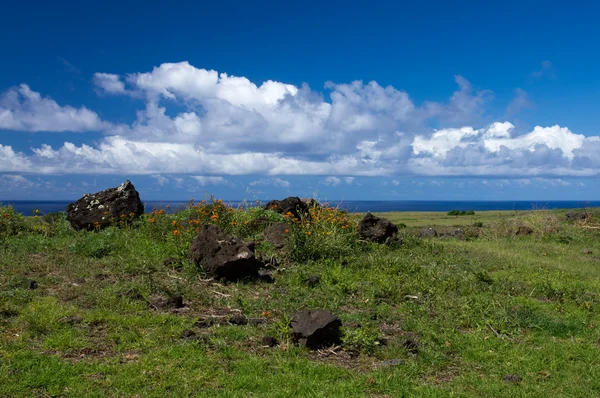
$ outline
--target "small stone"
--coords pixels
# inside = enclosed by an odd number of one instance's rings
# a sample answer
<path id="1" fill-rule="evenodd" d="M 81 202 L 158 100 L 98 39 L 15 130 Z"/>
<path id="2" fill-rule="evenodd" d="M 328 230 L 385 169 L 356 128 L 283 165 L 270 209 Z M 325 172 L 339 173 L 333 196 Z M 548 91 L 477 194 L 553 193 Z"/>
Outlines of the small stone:
<path id="1" fill-rule="evenodd" d="M 306 279 L 305 282 L 309 287 L 314 287 L 318 284 L 320 283 L 320 276 L 318 275 L 313 275 Z"/>
<path id="2" fill-rule="evenodd" d="M 200 319 L 194 323 L 194 326 L 198 328 L 207 328 L 213 325 L 214 324 L 214 320 L 209 318 L 202 318 Z"/>
<path id="3" fill-rule="evenodd" d="M 28 288 L 28 289 L 33 290 L 37 289 L 38 285 L 38 283 L 34 280 L 29 280 L 27 284 Z"/>
<path id="4" fill-rule="evenodd" d="M 593 254 L 593 251 L 590 249 L 587 248 L 583 250 L 583 253 L 587 255 L 589 255 Z"/>
<path id="5" fill-rule="evenodd" d="M 167 304 L 169 307 L 178 308 L 182 308 L 184 307 L 183 298 L 181 295 L 173 295 L 168 299 Z"/>
<path id="6" fill-rule="evenodd" d="M 271 336 L 264 336 L 262 339 L 262 345 L 264 346 L 273 347 L 278 345 L 279 344 L 277 339 L 275 337 Z"/>
<path id="7" fill-rule="evenodd" d="M 181 336 L 182 336 L 183 339 L 190 340 L 197 340 L 197 336 L 195 332 L 192 330 L 188 330 L 190 329 L 183 331 Z"/>
<path id="8" fill-rule="evenodd" d="M 261 268 L 258 273 L 258 278 L 259 280 L 267 283 L 271 283 L 275 282 L 272 272 L 271 272 L 267 270 L 262 270 Z"/>
<path id="9" fill-rule="evenodd" d="M 235 314 L 229 319 L 229 323 L 233 325 L 241 326 L 249 324 L 248 323 L 248 319 L 244 316 L 241 314 Z"/>
<path id="10" fill-rule="evenodd" d="M 80 324 L 82 321 L 83 323 L 83 318 L 79 315 L 72 315 L 74 316 L 70 316 L 65 319 L 64 323 L 71 325 Z"/>
<path id="11" fill-rule="evenodd" d="M 504 376 L 504 381 L 509 382 L 514 384 L 518 384 L 522 381 L 522 377 L 520 375 L 516 374 L 508 374 Z"/>
<path id="12" fill-rule="evenodd" d="M 418 351 L 419 343 L 412 339 L 406 339 L 402 344 L 402 346 L 412 353 L 417 353 Z"/>
<path id="13" fill-rule="evenodd" d="M 181 260 L 179 258 L 173 257 L 168 257 L 170 258 L 165 258 L 163 261 L 163 265 L 167 267 L 171 267 L 176 269 L 180 269 L 182 266 Z"/>
<path id="14" fill-rule="evenodd" d="M 437 231 L 433 228 L 426 228 L 420 231 L 418 236 L 421 238 L 430 238 L 437 237 L 438 235 Z"/>

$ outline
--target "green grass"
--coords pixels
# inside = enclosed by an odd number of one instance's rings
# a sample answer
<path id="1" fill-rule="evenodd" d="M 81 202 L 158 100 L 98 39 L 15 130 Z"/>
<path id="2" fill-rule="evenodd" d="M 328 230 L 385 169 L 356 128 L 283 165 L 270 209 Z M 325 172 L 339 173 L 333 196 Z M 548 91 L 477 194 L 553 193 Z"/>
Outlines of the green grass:
<path id="1" fill-rule="evenodd" d="M 356 217 L 331 210 L 313 211 L 312 223 L 257 209 L 239 211 L 211 201 L 172 216 L 156 212 L 135 222 L 97 232 L 74 232 L 63 216 L 23 217 L 2 206 L 0 211 L 0 397 L 81 396 L 331 397 L 470 396 L 510 397 L 535 396 L 595 397 L 600 395 L 600 231 L 592 218 L 585 223 L 565 222 L 564 211 L 478 212 L 473 216 L 448 216 L 444 213 L 387 213 L 385 217 L 408 226 L 401 230 L 402 244 L 378 245 L 360 241 L 355 231 Z M 255 282 L 223 283 L 209 279 L 184 257 L 197 225 L 213 221 L 242 239 L 257 241 L 260 255 L 277 257 L 280 263 L 273 284 Z M 342 348 L 312 352 L 291 344 L 288 322 L 297 310 L 325 307 L 343 320 L 344 342 Z M 248 227 L 253 219 L 260 217 L 289 223 L 290 244 L 281 251 L 261 240 L 261 230 Z M 466 239 L 419 239 L 414 237 L 423 226 L 471 226 L 476 222 L 484 225 Z M 159 301 L 175 294 L 183 295 L 186 308 L 175 310 L 158 306 Z M 230 315 L 241 312 L 250 319 L 263 319 L 242 327 L 227 323 Z M 260 341 L 266 335 L 278 338 L 280 345 L 265 348 Z M 534 229 L 531 235 L 515 236 L 515 229 L 523 224 Z M 162 265 L 166 257 L 181 257 L 182 267 Z M 304 282 L 311 275 L 320 275 L 320 283 L 312 288 Z M 513 373 L 523 380 L 516 384 L 504 379 Z M 31 279 L 37 281 L 37 289 L 27 288 Z M 417 342 L 417 349 L 406 344 L 407 340 Z M 393 359 L 397 365 L 384 365 Z"/>

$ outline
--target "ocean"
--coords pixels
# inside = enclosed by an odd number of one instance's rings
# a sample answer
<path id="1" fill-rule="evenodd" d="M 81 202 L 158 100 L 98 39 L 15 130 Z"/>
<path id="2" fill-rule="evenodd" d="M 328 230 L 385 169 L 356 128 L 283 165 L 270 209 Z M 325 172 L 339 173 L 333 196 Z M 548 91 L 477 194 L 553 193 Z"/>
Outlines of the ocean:
<path id="1" fill-rule="evenodd" d="M 501 210 L 524 210 L 596 207 L 600 207 L 600 201 L 328 201 L 330 206 L 339 207 L 350 212 L 385 212 L 398 211 L 402 212 L 419 211 L 446 212 L 452 210 L 471 210 L 478 211 Z M 18 212 L 26 216 L 34 214 L 36 209 L 45 214 L 54 212 L 65 211 L 66 207 L 71 201 L 25 201 L 21 200 L 13 201 L 12 200 L 0 201 L 1 205 L 11 205 Z M 162 209 L 169 205 L 168 212 L 175 212 L 187 207 L 188 201 L 144 201 L 146 212 L 156 209 Z M 232 200 L 223 202 L 234 207 L 246 205 L 255 206 L 257 202 L 246 202 Z"/>

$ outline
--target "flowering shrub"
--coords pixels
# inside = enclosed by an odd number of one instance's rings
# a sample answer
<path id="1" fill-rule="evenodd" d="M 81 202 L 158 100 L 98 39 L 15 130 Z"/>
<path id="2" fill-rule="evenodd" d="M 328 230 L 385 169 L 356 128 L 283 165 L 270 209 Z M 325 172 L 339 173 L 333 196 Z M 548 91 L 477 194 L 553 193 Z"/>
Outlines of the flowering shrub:
<path id="1" fill-rule="evenodd" d="M 292 227 L 290 231 L 293 235 L 294 241 L 293 258 L 297 261 L 315 260 L 324 257 L 338 257 L 349 253 L 356 245 L 358 241 L 357 229 L 360 215 L 350 215 L 346 212 L 337 208 L 329 207 L 325 204 L 321 206 L 315 205 L 309 208 L 309 213 L 300 219 L 295 218 L 291 213 L 285 215 Z"/>
<path id="2" fill-rule="evenodd" d="M 11 236 L 17 235 L 22 232 L 27 232 L 27 226 L 24 217 L 19 213 L 15 212 L 12 206 L 0 206 L 0 238 L 5 238 Z"/>

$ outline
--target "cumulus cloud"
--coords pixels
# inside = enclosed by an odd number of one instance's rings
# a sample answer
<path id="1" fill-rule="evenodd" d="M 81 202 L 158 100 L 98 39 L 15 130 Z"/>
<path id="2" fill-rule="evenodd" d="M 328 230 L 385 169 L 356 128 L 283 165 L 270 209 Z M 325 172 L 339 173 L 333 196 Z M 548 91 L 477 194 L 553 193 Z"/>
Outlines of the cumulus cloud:
<path id="1" fill-rule="evenodd" d="M 108 123 L 102 121 L 96 113 L 84 107 L 76 108 L 69 106 L 60 106 L 53 100 L 49 98 L 43 98 L 39 93 L 32 90 L 27 84 L 22 84 L 18 87 L 12 88 L 0 95 L 0 129 L 33 132 L 45 131 L 50 132 L 69 132 L 102 131 L 112 126 Z"/>
<path id="2" fill-rule="evenodd" d="M 227 184 L 227 180 L 220 176 L 191 176 L 200 186 L 215 185 L 220 185 Z"/>
<path id="3" fill-rule="evenodd" d="M 342 181 L 340 178 L 333 176 L 329 176 L 322 180 L 322 183 L 327 186 L 335 186 L 340 185 Z"/>
<path id="4" fill-rule="evenodd" d="M 470 127 L 440 130 L 429 136 L 416 136 L 413 142 L 413 152 L 416 156 L 409 161 L 412 171 L 417 174 L 430 175 L 508 175 L 512 176 L 531 175 L 587 176 L 599 174 L 600 159 L 592 148 L 599 148 L 600 138 L 575 134 L 568 129 L 560 126 L 546 127 L 537 126 L 529 133 L 518 136 L 512 136 L 513 125 L 507 122 L 494 124 L 477 130 Z"/>
<path id="5" fill-rule="evenodd" d="M 93 78 L 93 82 L 96 86 L 100 90 L 109 94 L 122 94 L 126 92 L 125 85 L 120 79 L 119 75 L 104 73 L 95 73 Z"/>
<path id="6" fill-rule="evenodd" d="M 128 126 L 116 125 L 101 121 L 97 114 L 87 109 L 62 106 L 23 85 L 3 94 L 0 101 L 0 127 L 28 131 L 77 131 L 102 130 L 106 136 L 96 143 L 75 144 L 68 141 L 57 147 L 39 143 L 27 153 L 16 153 L 12 147 L 0 145 L 0 172 L 135 174 L 161 175 L 183 174 L 198 176 L 197 183 L 220 183 L 217 176 L 238 175 L 261 175 L 270 176 L 252 182 L 288 187 L 289 182 L 275 176 L 292 175 L 323 175 L 322 183 L 332 185 L 351 184 L 355 176 L 441 175 L 514 176 L 582 176 L 597 175 L 600 168 L 600 137 L 586 137 L 561 126 L 537 127 L 525 134 L 518 134 L 510 122 L 487 122 L 486 106 L 493 97 L 491 91 L 475 88 L 464 77 L 456 76 L 457 89 L 447 101 L 416 104 L 405 91 L 389 86 L 384 87 L 375 82 L 326 83 L 326 93 L 317 92 L 306 85 L 298 86 L 270 80 L 257 85 L 246 78 L 194 67 L 187 62 L 163 64 L 148 72 L 133 73 L 125 76 L 103 73 L 94 74 L 94 83 L 101 92 L 117 95 L 130 95 L 144 100 L 144 107 L 138 111 L 135 121 Z M 528 105 L 526 92 L 517 90 L 511 113 Z M 444 127 L 437 130 L 428 127 L 430 122 Z"/>
<path id="7" fill-rule="evenodd" d="M 274 178 L 263 178 L 258 180 L 252 181 L 248 184 L 251 186 L 274 186 L 284 188 L 291 188 L 292 184 L 288 181 L 277 177 L 272 177 Z"/>

